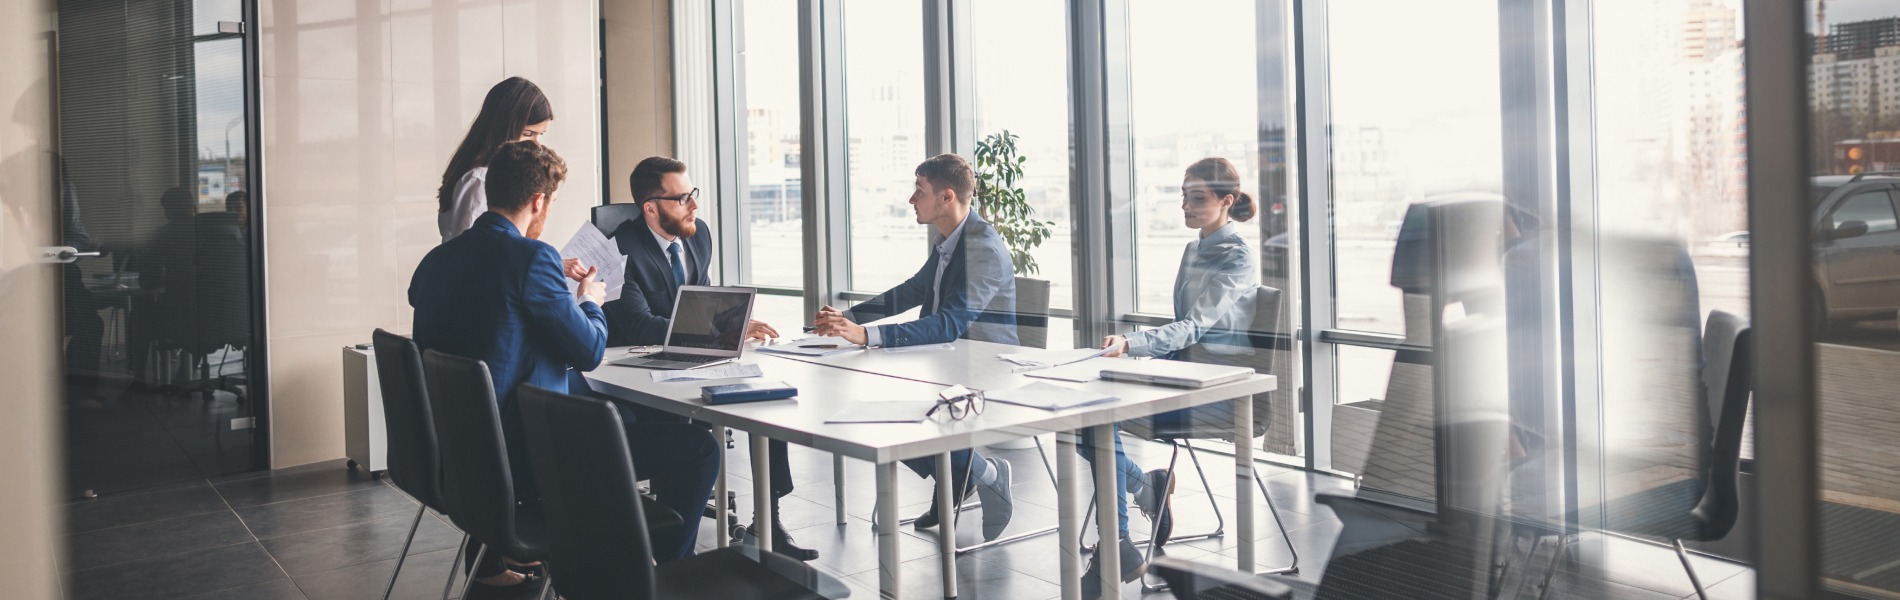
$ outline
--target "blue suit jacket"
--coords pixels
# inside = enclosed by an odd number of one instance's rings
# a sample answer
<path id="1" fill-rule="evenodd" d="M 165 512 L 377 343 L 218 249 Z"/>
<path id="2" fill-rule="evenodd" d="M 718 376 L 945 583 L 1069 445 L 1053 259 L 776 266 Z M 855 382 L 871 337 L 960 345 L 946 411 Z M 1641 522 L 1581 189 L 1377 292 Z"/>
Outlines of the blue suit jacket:
<path id="1" fill-rule="evenodd" d="M 468 231 L 428 252 L 417 268 L 407 294 L 415 313 L 413 338 L 419 347 L 485 361 L 490 371 L 511 453 L 525 446 L 519 436 L 520 429 L 516 399 L 517 387 L 525 383 L 563 392 L 568 389 L 567 369 L 591 370 L 600 364 L 606 347 L 606 324 L 600 308 L 592 302 L 577 302 L 567 286 L 559 253 L 549 244 L 523 236 L 510 221 L 495 212 L 483 213 Z M 527 466 L 524 454 L 513 465 L 518 474 Z"/>
<path id="2" fill-rule="evenodd" d="M 643 219 L 631 219 L 623 222 L 610 236 L 627 258 L 623 290 L 620 298 L 609 302 L 603 307 L 608 328 L 608 346 L 639 345 L 659 345 L 664 343 L 680 283 L 675 282 L 667 254 L 657 241 Z M 709 285 L 709 266 L 714 236 L 704 220 L 696 220 L 696 235 L 681 240 L 688 264 L 686 285 Z"/>
<path id="3" fill-rule="evenodd" d="M 942 290 L 933 289 L 939 257 L 934 250 L 922 268 L 905 282 L 846 311 L 847 318 L 859 323 L 885 318 L 921 306 L 919 319 L 904 323 L 879 326 L 884 347 L 894 347 L 949 342 L 959 338 L 1010 344 L 1017 344 L 1013 265 L 1009 251 L 994 228 L 972 210 L 941 280 Z M 933 242 L 942 238 L 932 230 Z"/>

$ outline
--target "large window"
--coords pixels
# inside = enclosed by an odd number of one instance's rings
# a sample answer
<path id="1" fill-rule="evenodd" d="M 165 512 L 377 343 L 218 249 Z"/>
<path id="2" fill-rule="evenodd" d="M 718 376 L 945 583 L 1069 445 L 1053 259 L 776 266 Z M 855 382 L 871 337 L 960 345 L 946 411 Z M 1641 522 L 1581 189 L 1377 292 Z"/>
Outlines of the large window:
<path id="1" fill-rule="evenodd" d="M 907 279 L 922 265 L 928 253 L 925 227 L 919 226 L 908 202 L 913 190 L 915 167 L 926 158 L 925 143 L 922 20 L 921 3 L 851 0 L 844 3 L 844 52 L 848 198 L 844 200 L 849 214 L 849 289 L 879 292 Z"/>
<path id="2" fill-rule="evenodd" d="M 978 0 L 972 4 L 971 49 L 974 61 L 975 136 L 979 139 L 1005 131 L 1015 135 L 1018 154 L 1026 160 L 1018 186 L 1023 189 L 1037 219 L 1053 222 L 1051 236 L 1030 252 L 1038 271 L 1020 275 L 1051 281 L 1051 307 L 1069 309 L 1073 303 L 1073 272 L 1070 197 L 1069 109 L 1067 85 L 1067 50 L 1062 36 L 1046 35 L 1051 31 L 1059 31 L 1065 24 L 1064 2 L 1049 0 Z M 1068 335 L 1052 335 L 1050 340 L 1066 343 Z"/>
<path id="3" fill-rule="evenodd" d="M 738 207 L 748 244 L 742 255 L 741 282 L 755 285 L 803 287 L 803 220 L 800 160 L 800 95 L 795 2 L 752 1 L 743 3 L 742 31 L 743 117 L 745 125 L 744 188 Z"/>
<path id="4" fill-rule="evenodd" d="M 1181 188 L 1186 167 L 1205 157 L 1228 159 L 1239 171 L 1242 190 L 1257 199 L 1263 197 L 1259 184 L 1259 98 L 1257 93 L 1255 1 L 1249 0 L 1196 0 L 1179 2 L 1129 2 L 1129 39 L 1133 196 L 1135 311 L 1172 317 L 1174 281 L 1185 245 L 1197 238 L 1197 231 L 1183 226 Z M 1263 242 L 1256 232 L 1242 234 L 1251 245 Z"/>

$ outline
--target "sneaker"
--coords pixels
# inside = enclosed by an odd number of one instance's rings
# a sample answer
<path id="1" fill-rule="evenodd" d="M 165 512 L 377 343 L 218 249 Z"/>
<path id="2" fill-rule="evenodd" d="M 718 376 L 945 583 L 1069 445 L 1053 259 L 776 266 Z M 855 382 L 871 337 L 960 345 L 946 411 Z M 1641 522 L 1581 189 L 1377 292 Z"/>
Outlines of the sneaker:
<path id="1" fill-rule="evenodd" d="M 933 500 L 930 507 L 926 511 L 913 520 L 913 527 L 919 529 L 927 529 L 936 527 L 940 524 L 938 507 L 934 499 L 935 497 L 934 491 L 932 495 Z M 968 501 L 969 497 L 975 493 L 975 486 L 966 486 L 963 496 L 958 502 L 959 506 Z"/>
<path id="2" fill-rule="evenodd" d="M 983 533 L 985 541 L 991 541 L 997 538 L 1007 527 L 1013 515 L 1013 502 L 1011 466 L 1008 461 L 995 458 L 987 458 L 991 468 L 995 470 L 995 478 L 992 483 L 974 486 L 982 501 L 983 519 Z"/>
<path id="3" fill-rule="evenodd" d="M 1164 468 L 1146 472 L 1144 487 L 1139 493 L 1135 494 L 1135 502 L 1143 514 L 1156 525 L 1155 546 L 1164 545 L 1171 538 L 1172 528 L 1172 503 L 1168 501 L 1174 490 L 1174 480 Z"/>
<path id="4" fill-rule="evenodd" d="M 1131 540 L 1124 537 L 1120 542 L 1120 552 L 1121 574 L 1120 581 L 1126 583 L 1142 577 L 1147 567 L 1142 554 L 1133 544 Z M 1082 598 L 1089 599 L 1101 597 L 1101 590 L 1099 572 L 1099 552 L 1092 552 L 1088 566 L 1081 580 Z"/>

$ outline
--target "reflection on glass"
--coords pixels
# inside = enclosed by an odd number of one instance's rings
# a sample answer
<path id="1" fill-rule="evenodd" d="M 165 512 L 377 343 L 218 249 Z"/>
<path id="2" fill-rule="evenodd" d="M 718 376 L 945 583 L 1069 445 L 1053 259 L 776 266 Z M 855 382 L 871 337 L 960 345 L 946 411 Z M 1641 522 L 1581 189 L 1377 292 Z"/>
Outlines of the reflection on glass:
<path id="1" fill-rule="evenodd" d="M 57 202 L 65 245 L 102 254 L 63 266 L 69 491 L 90 489 L 99 494 L 253 469 L 253 430 L 233 425 L 254 413 L 248 396 L 247 357 L 251 344 L 250 232 L 242 40 L 219 32 L 218 22 L 242 20 L 237 0 L 202 0 L 185 3 L 61 3 L 59 17 L 59 132 Z"/>
<path id="2" fill-rule="evenodd" d="M 1900 561 L 1896 561 L 1892 541 L 1900 536 L 1900 478 L 1893 474 L 1900 461 L 1900 435 L 1893 390 L 1900 387 L 1900 326 L 1900 252 L 1900 231 L 1896 231 L 1896 201 L 1900 201 L 1900 179 L 1891 175 L 1900 168 L 1900 80 L 1900 6 L 1875 0 L 1833 0 L 1826 3 L 1823 22 L 1810 22 L 1815 44 L 1809 71 L 1810 125 L 1813 132 L 1813 197 L 1813 248 L 1815 287 L 1812 291 L 1820 412 L 1822 574 L 1828 587 L 1854 596 L 1900 598 Z"/>
<path id="3" fill-rule="evenodd" d="M 745 195 L 740 203 L 741 223 L 747 243 L 740 279 L 742 283 L 803 288 L 803 242 L 802 220 L 799 75 L 795 2 L 743 2 L 741 68 L 744 75 L 744 129 L 746 133 Z"/>
<path id="4" fill-rule="evenodd" d="M 890 288 L 916 272 L 919 259 L 927 255 L 925 228 L 919 225 L 908 202 L 914 188 L 914 170 L 925 159 L 923 111 L 925 107 L 921 34 L 923 13 L 920 3 L 850 0 L 845 3 L 844 57 L 847 133 L 850 289 L 878 291 Z"/>
<path id="5" fill-rule="evenodd" d="M 1329 29 L 1333 216 L 1336 328 L 1405 335 L 1412 303 L 1389 285 L 1388 273 L 1401 218 L 1408 205 L 1446 194 L 1500 191 L 1501 181 L 1497 6 L 1478 3 L 1391 3 L 1354 0 L 1330 4 L 1333 15 L 1379 14 L 1379 19 L 1333 18 Z M 1433 28 L 1418 28 L 1417 23 L 1434 23 Z"/>

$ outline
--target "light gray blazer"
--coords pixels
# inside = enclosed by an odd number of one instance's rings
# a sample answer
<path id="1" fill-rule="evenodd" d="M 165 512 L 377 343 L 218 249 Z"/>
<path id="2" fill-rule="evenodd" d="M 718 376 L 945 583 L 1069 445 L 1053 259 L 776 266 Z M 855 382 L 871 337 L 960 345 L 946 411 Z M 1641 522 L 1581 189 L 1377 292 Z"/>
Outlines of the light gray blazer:
<path id="1" fill-rule="evenodd" d="M 1164 356 L 1201 342 L 1211 353 L 1249 353 L 1245 332 L 1253 317 L 1251 297 L 1259 283 L 1259 270 L 1255 249 L 1241 237 L 1238 223 L 1231 222 L 1210 235 L 1187 245 L 1178 270 L 1174 290 L 1174 322 L 1160 327 L 1128 334 L 1128 353 L 1134 356 Z"/>

